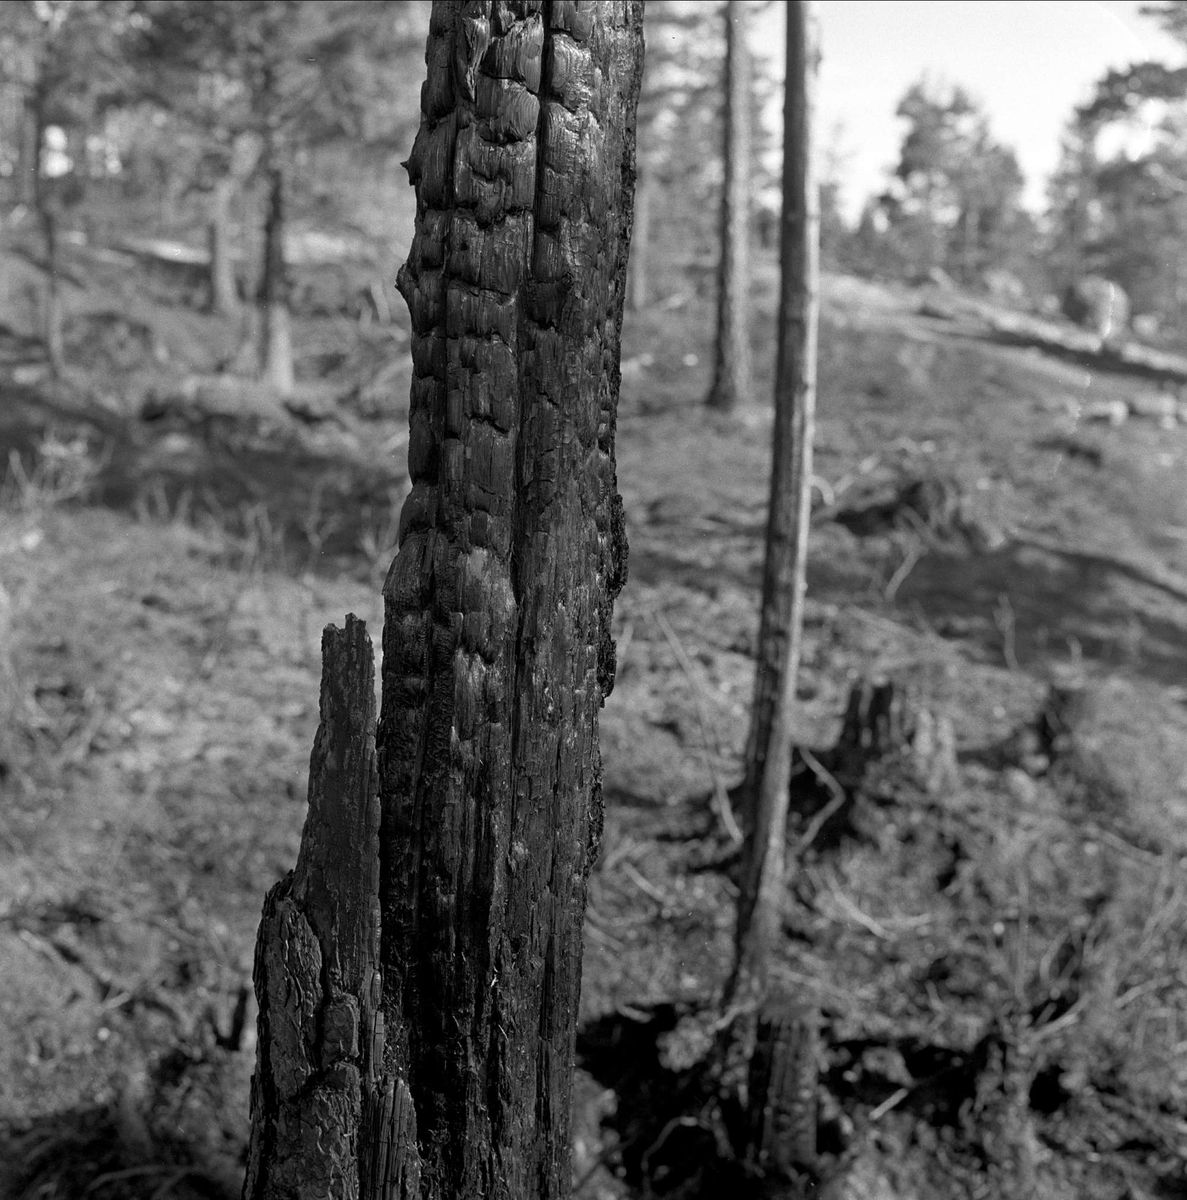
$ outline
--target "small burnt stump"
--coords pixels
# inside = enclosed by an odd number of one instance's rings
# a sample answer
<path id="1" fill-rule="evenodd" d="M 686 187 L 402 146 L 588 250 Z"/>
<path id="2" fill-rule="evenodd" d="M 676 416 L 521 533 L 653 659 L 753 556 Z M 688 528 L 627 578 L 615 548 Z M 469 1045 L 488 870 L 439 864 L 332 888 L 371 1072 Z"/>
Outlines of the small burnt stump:
<path id="1" fill-rule="evenodd" d="M 894 800 L 906 789 L 932 796 L 953 785 L 956 775 L 955 739 L 951 721 L 928 708 L 918 689 L 894 680 L 877 682 L 862 678 L 851 689 L 839 739 L 827 758 L 826 765 L 844 788 L 860 790 L 873 798 Z"/>
<path id="2" fill-rule="evenodd" d="M 746 1161 L 751 1169 L 779 1179 L 796 1180 L 815 1173 L 817 1156 L 817 1097 L 819 1082 L 820 1041 L 819 1020 L 816 1012 L 784 997 L 772 997 L 765 1002 L 759 1013 L 755 1048 L 749 1064 L 750 1140 Z"/>

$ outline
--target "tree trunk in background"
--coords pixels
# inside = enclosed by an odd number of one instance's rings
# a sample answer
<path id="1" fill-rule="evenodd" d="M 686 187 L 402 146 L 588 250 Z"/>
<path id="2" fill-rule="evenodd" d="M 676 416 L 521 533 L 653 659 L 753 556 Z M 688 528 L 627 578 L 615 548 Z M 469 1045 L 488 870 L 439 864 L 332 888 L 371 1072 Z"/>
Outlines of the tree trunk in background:
<path id="1" fill-rule="evenodd" d="M 38 207 L 45 248 L 46 272 L 46 284 L 43 303 L 43 340 L 48 362 L 53 376 L 60 376 L 64 366 L 63 316 L 58 274 L 59 259 L 58 218 L 53 201 L 44 195 L 46 190 L 42 189 Z"/>
<path id="2" fill-rule="evenodd" d="M 14 643 L 14 632 L 12 626 L 12 602 L 4 585 L 0 581 L 0 789 L 4 779 L 10 775 L 13 764 L 11 757 L 18 732 L 17 723 L 21 708 L 18 682 L 11 649 Z"/>
<path id="3" fill-rule="evenodd" d="M 721 211 L 721 249 L 718 280 L 717 326 L 714 378 L 706 403 L 719 410 L 728 411 L 750 396 L 752 375 L 749 336 L 749 198 L 751 155 L 750 150 L 750 68 L 744 5 L 736 0 L 729 0 L 724 11 L 726 26 L 725 97 L 723 129 L 724 176 Z"/>
<path id="4" fill-rule="evenodd" d="M 414 486 L 401 515 L 400 548 L 385 586 L 383 698 L 377 738 L 379 831 L 374 859 L 365 672 L 332 665 L 335 655 L 365 653 L 349 622 L 344 651 L 330 641 L 310 810 L 296 874 L 269 894 L 256 961 L 262 1012 L 247 1200 L 296 1195 L 298 1178 L 311 1193 L 370 1198 L 550 1200 L 570 1192 L 569 1114 L 587 876 L 597 851 L 602 817 L 597 711 L 613 683 L 612 603 L 625 578 L 625 534 L 613 460 L 620 336 L 634 176 L 634 119 L 642 62 L 642 4 L 637 1 L 433 4 L 422 125 L 407 166 L 418 195 L 414 244 L 399 281 L 414 327 L 408 470 Z M 350 954 L 321 934 L 334 920 Z M 332 712 L 350 725 L 341 739 Z M 307 845 L 333 846 L 318 858 Z"/>
<path id="5" fill-rule="evenodd" d="M 211 193 L 208 226 L 208 243 L 210 258 L 210 281 L 209 309 L 212 313 L 225 316 L 236 314 L 239 306 L 230 235 L 230 207 L 236 181 L 228 176 L 216 181 Z"/>
<path id="6" fill-rule="evenodd" d="M 32 207 L 36 204 L 37 177 L 40 168 L 39 159 L 39 124 L 32 104 L 26 102 L 22 110 L 19 133 L 17 170 L 18 176 L 17 203 Z"/>
<path id="7" fill-rule="evenodd" d="M 289 284 L 284 249 L 284 178 L 282 169 L 273 163 L 267 173 L 269 183 L 268 206 L 265 224 L 263 273 L 259 293 L 262 341 L 260 357 L 262 378 L 281 396 L 291 395 L 294 384 L 294 371 L 289 309 Z"/>
<path id="8" fill-rule="evenodd" d="M 819 200 L 812 143 L 818 46 L 815 6 L 806 0 L 788 3 L 780 292 L 773 456 L 755 698 L 747 777 L 754 780 L 755 807 L 748 815 L 749 855 L 739 908 L 736 963 L 729 991 L 734 1004 L 754 1002 L 764 989 L 768 955 L 777 933 L 784 877 L 786 829 L 796 683 L 801 646 L 810 501 L 810 479 L 814 424 L 818 293 Z"/>
<path id="9" fill-rule="evenodd" d="M 59 259 L 59 237 L 58 202 L 43 169 L 42 158 L 46 126 L 43 97 L 38 89 L 34 96 L 30 116 L 34 131 L 32 139 L 34 147 L 33 202 L 44 245 L 46 278 L 41 317 L 43 343 L 51 373 L 55 378 L 61 375 L 64 365 L 63 319 L 58 275 Z"/>
<path id="10" fill-rule="evenodd" d="M 637 171 L 634 212 L 634 227 L 631 239 L 631 249 L 629 266 L 627 304 L 631 311 L 642 311 L 647 304 L 650 233 L 650 211 L 653 188 L 652 172 L 645 163 L 639 163 Z"/>

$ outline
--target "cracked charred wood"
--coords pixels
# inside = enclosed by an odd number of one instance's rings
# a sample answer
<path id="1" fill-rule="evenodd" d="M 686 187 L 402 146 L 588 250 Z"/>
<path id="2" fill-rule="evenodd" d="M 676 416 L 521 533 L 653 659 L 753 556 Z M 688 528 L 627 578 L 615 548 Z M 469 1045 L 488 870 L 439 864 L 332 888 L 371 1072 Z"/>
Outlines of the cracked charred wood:
<path id="1" fill-rule="evenodd" d="M 247 1198 L 301 1196 L 548 1199 L 569 1194 L 569 1113 L 587 876 L 597 852 L 602 819 L 597 713 L 615 678 L 611 605 L 626 578 L 626 541 L 614 457 L 621 324 L 632 208 L 635 109 L 642 64 L 641 2 L 496 2 L 433 4 L 420 128 L 407 167 L 418 197 L 414 243 L 398 280 L 413 326 L 409 461 L 412 490 L 402 510 L 398 553 L 386 580 L 381 712 L 372 760 L 363 670 L 339 687 L 338 646 L 328 651 L 322 732 L 313 765 L 310 816 L 296 873 L 268 896 L 257 959 L 261 1035 Z M 344 858 L 333 831 L 342 823 L 359 831 Z M 350 978 L 335 975 L 343 938 L 353 950 Z M 313 804 L 324 773 L 333 781 L 331 805 Z"/>
<path id="2" fill-rule="evenodd" d="M 408 165 L 418 195 L 417 233 L 399 284 L 411 311 L 414 335 L 409 467 L 413 488 L 402 514 L 399 552 L 385 586 L 385 659 L 380 744 L 385 821 L 382 857 L 385 996 L 389 1053 L 405 1064 L 416 1111 L 426 1196 L 560 1196 L 569 1188 L 569 1104 L 587 875 L 596 854 L 602 819 L 597 713 L 614 680 L 611 605 L 625 578 L 626 545 L 613 456 L 620 339 L 634 167 L 634 116 L 641 66 L 640 3 L 435 5 L 430 33 L 422 125 Z"/>
<path id="3" fill-rule="evenodd" d="M 269 891 L 257 940 L 254 978 L 259 1003 L 257 1064 L 252 1086 L 252 1125 L 244 1197 L 367 1196 L 412 1197 L 418 1195 L 418 1164 L 414 1151 L 395 1163 L 380 1187 L 374 1184 L 385 1175 L 384 1146 L 401 1139 L 415 1151 L 414 1126 L 405 1083 L 399 1072 L 385 1072 L 380 986 L 379 865 L 380 803 L 375 738 L 374 657 L 364 623 L 348 616 L 344 631 L 330 625 L 322 636 L 321 720 L 311 759 L 308 812 L 295 870 Z M 382 1121 L 382 1137 L 369 1135 Z"/>
<path id="4" fill-rule="evenodd" d="M 748 1088 L 751 1124 L 748 1159 L 752 1168 L 777 1179 L 793 1180 L 816 1169 L 817 1161 L 817 1101 L 819 1070 L 819 1017 L 814 1009 L 803 1007 L 783 997 L 770 997 L 759 1012 L 754 1053 L 750 1059 Z"/>

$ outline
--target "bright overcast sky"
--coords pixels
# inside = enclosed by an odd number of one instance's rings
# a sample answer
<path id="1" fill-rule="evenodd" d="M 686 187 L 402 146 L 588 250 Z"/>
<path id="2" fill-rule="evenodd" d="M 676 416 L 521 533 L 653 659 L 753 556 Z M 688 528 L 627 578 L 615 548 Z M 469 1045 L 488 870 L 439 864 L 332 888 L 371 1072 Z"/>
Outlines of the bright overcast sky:
<path id="1" fill-rule="evenodd" d="M 1074 106 L 1088 97 L 1092 83 L 1111 67 L 1147 58 L 1183 62 L 1182 51 L 1151 19 L 1140 15 L 1138 0 L 821 0 L 819 5 L 823 55 L 819 95 L 821 135 L 825 149 L 841 151 L 847 210 L 854 213 L 868 194 L 879 188 L 896 156 L 903 129 L 892 113 L 906 88 L 925 72 L 936 78 L 963 85 L 985 105 L 995 137 L 1016 149 L 1027 183 L 1026 202 L 1032 207 L 1042 207 L 1046 179 L 1057 163 L 1060 136 Z M 773 5 L 768 16 L 756 23 L 755 49 L 781 48 L 781 5 Z"/>

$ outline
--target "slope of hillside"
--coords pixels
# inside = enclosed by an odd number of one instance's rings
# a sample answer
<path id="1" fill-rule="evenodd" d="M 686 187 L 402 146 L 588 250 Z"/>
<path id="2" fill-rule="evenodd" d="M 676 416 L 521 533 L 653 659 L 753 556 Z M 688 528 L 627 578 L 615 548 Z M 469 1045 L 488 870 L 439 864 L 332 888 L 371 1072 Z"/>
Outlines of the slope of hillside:
<path id="1" fill-rule="evenodd" d="M 798 862 L 789 878 L 778 980 L 821 1015 L 821 1144 L 837 1197 L 1175 1196 L 1187 1189 L 1187 994 L 1183 980 L 1187 837 L 1187 430 L 1177 396 L 1147 379 L 1002 343 L 913 290 L 828 279 L 822 329 L 818 476 L 800 726 L 803 745 L 826 755 L 857 679 L 889 679 L 952 732 L 956 763 L 937 786 L 862 784 L 838 822 L 813 826 L 813 785 L 799 777 Z M 253 1038 L 246 990 L 261 896 L 294 859 L 316 714 L 319 628 L 351 609 L 379 625 L 378 585 L 391 554 L 404 480 L 407 332 L 330 317 L 301 320 L 302 374 L 322 406 L 272 416 L 152 402 L 210 374 L 234 337 L 215 322 L 163 299 L 136 310 L 145 337 L 92 321 L 61 383 L 45 380 L 27 330 L 0 313 L 0 462 L 8 464 L 0 530 L 0 613 L 11 629 L 10 738 L 0 782 L 0 954 L 13 965 L 0 982 L 0 1110 L 8 1191 L 22 1197 L 233 1194 L 241 1166 Z M 665 1048 L 680 1020 L 711 1004 L 729 966 L 735 883 L 710 796 L 737 779 L 750 694 L 768 465 L 773 274 L 759 279 L 759 395 L 730 422 L 704 412 L 708 309 L 695 294 L 631 318 L 626 330 L 618 463 L 631 543 L 630 580 L 616 611 L 621 670 L 602 720 L 608 808 L 602 859 L 591 880 L 575 1154 L 581 1196 L 712 1194 L 713 1155 L 690 1148 L 712 1117 L 681 1108 L 687 1076 Z M 138 292 L 137 267 L 123 264 L 120 286 Z"/>

